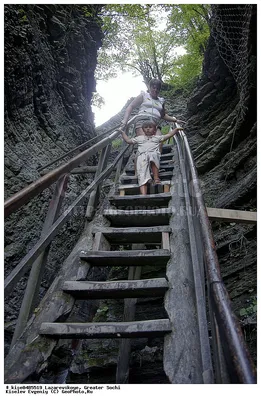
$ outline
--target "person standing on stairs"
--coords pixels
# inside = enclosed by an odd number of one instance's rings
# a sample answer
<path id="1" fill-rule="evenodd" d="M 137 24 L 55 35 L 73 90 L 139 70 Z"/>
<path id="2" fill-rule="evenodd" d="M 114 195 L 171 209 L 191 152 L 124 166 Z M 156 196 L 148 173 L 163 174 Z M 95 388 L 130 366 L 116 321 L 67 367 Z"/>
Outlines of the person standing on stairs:
<path id="1" fill-rule="evenodd" d="M 147 194 L 147 183 L 151 182 L 150 166 L 151 167 L 154 179 L 154 184 L 160 184 L 159 174 L 160 156 L 160 152 L 159 148 L 160 144 L 176 134 L 178 131 L 184 128 L 176 128 L 172 130 L 166 135 L 156 135 L 157 129 L 157 125 L 153 122 L 148 121 L 143 123 L 142 126 L 143 135 L 140 135 L 134 138 L 129 138 L 126 133 L 126 132 L 120 129 L 123 139 L 129 144 L 138 144 L 137 159 L 137 171 L 138 183 L 140 187 L 140 192 L 143 196 Z"/>
<path id="2" fill-rule="evenodd" d="M 140 107 L 135 121 L 135 128 L 136 136 L 144 135 L 143 131 L 142 126 L 144 122 L 153 121 L 157 126 L 161 118 L 168 122 L 176 122 L 180 124 L 185 123 L 185 121 L 179 120 L 175 117 L 172 117 L 167 114 L 165 108 L 165 102 L 164 98 L 158 96 L 160 92 L 161 88 L 161 81 L 157 79 L 152 79 L 149 84 L 149 90 L 146 92 L 142 91 L 129 105 L 126 109 L 124 117 L 121 122 L 122 124 L 121 128 L 124 129 L 132 112 L 135 108 Z M 161 131 L 157 129 L 156 135 L 161 135 Z"/>

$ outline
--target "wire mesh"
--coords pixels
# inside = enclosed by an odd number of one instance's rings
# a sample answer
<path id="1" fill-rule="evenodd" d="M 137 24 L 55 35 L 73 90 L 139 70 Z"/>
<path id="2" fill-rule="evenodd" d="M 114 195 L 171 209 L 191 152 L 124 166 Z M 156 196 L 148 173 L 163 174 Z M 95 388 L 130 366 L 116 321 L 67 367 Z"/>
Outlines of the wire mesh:
<path id="1" fill-rule="evenodd" d="M 220 5 L 212 5 L 212 13 L 211 24 L 212 28 L 211 32 L 220 55 L 226 65 L 231 73 L 236 83 L 239 96 L 239 113 L 238 118 L 242 120 L 247 110 L 247 103 L 249 96 L 249 75 L 250 71 L 249 62 L 249 48 L 250 26 L 253 4 L 243 4 L 235 5 L 231 4 L 227 5 Z"/>

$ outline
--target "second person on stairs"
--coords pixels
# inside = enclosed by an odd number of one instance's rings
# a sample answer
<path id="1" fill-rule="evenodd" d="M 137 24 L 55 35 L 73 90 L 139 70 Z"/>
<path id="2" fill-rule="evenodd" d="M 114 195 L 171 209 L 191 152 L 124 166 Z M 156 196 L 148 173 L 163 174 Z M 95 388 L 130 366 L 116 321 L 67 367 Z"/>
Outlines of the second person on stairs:
<path id="1" fill-rule="evenodd" d="M 161 89 L 161 81 L 157 79 L 151 79 L 149 86 L 149 90 L 146 92 L 142 91 L 129 105 L 126 109 L 124 117 L 122 121 L 122 128 L 124 129 L 132 112 L 135 108 L 139 107 L 138 113 L 135 122 L 135 128 L 136 136 L 144 135 L 142 127 L 142 124 L 150 120 L 154 122 L 157 126 L 161 118 L 168 122 L 176 122 L 180 124 L 185 123 L 185 122 L 174 117 L 169 116 L 166 112 L 165 107 L 165 102 L 164 98 L 158 96 Z M 161 131 L 157 129 L 156 135 L 161 135 Z"/>
<path id="2" fill-rule="evenodd" d="M 171 131 L 165 135 L 156 135 L 157 130 L 157 126 L 155 122 L 146 121 L 142 125 L 142 130 L 143 134 L 138 136 L 134 138 L 129 138 L 126 133 L 126 132 L 120 129 L 122 134 L 123 139 L 129 144 L 138 144 L 137 159 L 137 171 L 138 183 L 140 188 L 140 192 L 143 196 L 147 194 L 147 183 L 151 182 L 150 166 L 152 171 L 154 180 L 154 184 L 160 184 L 159 174 L 160 158 L 160 152 L 159 148 L 160 144 L 175 135 L 178 131 L 184 128 L 176 128 Z"/>

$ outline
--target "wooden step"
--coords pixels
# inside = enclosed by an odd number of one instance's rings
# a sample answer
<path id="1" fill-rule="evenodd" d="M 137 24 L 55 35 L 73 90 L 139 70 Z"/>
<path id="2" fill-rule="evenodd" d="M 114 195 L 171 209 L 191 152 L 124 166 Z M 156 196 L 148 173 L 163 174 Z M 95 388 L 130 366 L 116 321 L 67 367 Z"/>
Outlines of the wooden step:
<path id="1" fill-rule="evenodd" d="M 139 184 L 125 184 L 123 185 L 119 185 L 118 188 L 119 191 L 125 191 L 125 195 L 135 195 L 140 194 Z M 161 190 L 162 193 L 164 185 L 170 185 L 172 184 L 171 180 L 163 180 L 165 181 L 161 181 L 161 184 L 153 186 L 154 185 L 148 184 L 148 193 L 154 194 L 155 192 L 155 190 Z"/>
<path id="2" fill-rule="evenodd" d="M 164 154 L 171 153 L 173 150 L 173 144 L 163 144 L 162 150 L 162 154 Z"/>
<path id="3" fill-rule="evenodd" d="M 63 287 L 63 291 L 70 294 L 77 299 L 96 299 L 127 298 L 150 297 L 158 297 L 163 296 L 168 289 L 168 281 L 164 278 L 159 278 L 157 279 L 131 280 L 117 281 L 108 281 L 104 282 L 94 281 L 65 281 Z"/>
<path id="4" fill-rule="evenodd" d="M 160 159 L 160 168 L 166 166 L 170 166 L 174 167 L 174 160 L 166 160 L 162 159 L 161 161 Z"/>
<path id="5" fill-rule="evenodd" d="M 171 153 L 161 154 L 160 161 L 161 159 L 161 163 L 163 161 L 172 160 L 172 158 L 173 158 L 175 154 L 172 152 Z"/>
<path id="6" fill-rule="evenodd" d="M 171 233 L 171 227 L 167 225 L 165 226 L 139 227 L 123 228 L 104 227 L 100 228 L 93 228 L 93 233 L 101 232 L 105 237 L 109 243 L 113 244 L 130 243 L 152 243 L 150 244 L 156 243 L 160 244 L 162 239 L 162 233 L 165 232 Z"/>
<path id="7" fill-rule="evenodd" d="M 81 259 L 89 262 L 93 266 L 154 266 L 165 266 L 171 256 L 169 250 L 163 249 L 158 249 L 156 250 L 135 250 L 113 251 L 87 251 L 89 252 L 81 251 L 80 256 Z"/>
<path id="8" fill-rule="evenodd" d="M 160 164 L 160 168 L 159 172 L 161 173 L 162 172 L 173 171 L 174 165 L 174 164 L 169 161 L 165 162 Z M 127 175 L 129 175 L 133 176 L 135 172 L 134 170 L 134 166 L 133 168 L 129 168 L 125 169 L 126 176 Z"/>
<path id="9" fill-rule="evenodd" d="M 138 183 L 138 181 L 137 176 L 125 175 L 123 177 L 122 175 L 120 179 L 121 183 L 121 184 L 125 184 Z M 167 171 L 159 173 L 159 176 L 161 180 L 168 180 L 172 179 L 173 173 L 172 171 Z"/>
<path id="10" fill-rule="evenodd" d="M 172 214 L 172 208 L 157 208 L 159 209 L 141 210 L 126 210 L 110 209 L 104 210 L 103 214 L 114 226 L 118 226 L 122 227 L 127 226 L 137 226 L 135 227 L 144 226 L 149 226 L 164 225 L 169 223 L 169 220 Z"/>
<path id="11" fill-rule="evenodd" d="M 159 319 L 157 320 L 123 322 L 111 323 L 113 322 L 87 323 L 51 323 L 45 322 L 41 324 L 39 333 L 42 335 L 46 335 L 58 338 L 73 338 L 77 339 L 106 338 L 122 338 L 145 337 L 160 337 L 172 331 L 170 321 L 167 319 Z"/>
<path id="12" fill-rule="evenodd" d="M 142 207 L 143 209 L 147 209 L 155 207 L 167 207 L 171 197 L 170 191 L 166 193 L 163 193 L 147 195 L 140 195 L 118 196 L 113 196 L 109 197 L 110 204 L 118 208 L 124 209 L 127 207 L 131 209 L 137 209 L 137 207 Z"/>

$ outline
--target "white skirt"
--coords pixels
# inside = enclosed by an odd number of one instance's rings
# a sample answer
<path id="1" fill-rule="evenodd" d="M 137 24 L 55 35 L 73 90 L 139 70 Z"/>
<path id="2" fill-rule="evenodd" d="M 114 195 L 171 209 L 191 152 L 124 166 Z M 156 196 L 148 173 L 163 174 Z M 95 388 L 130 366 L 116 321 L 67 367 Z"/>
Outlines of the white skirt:
<path id="1" fill-rule="evenodd" d="M 151 162 L 155 163 L 156 167 L 159 168 L 160 162 L 160 152 L 159 152 L 153 151 L 155 152 L 147 152 L 140 154 L 138 154 L 137 161 L 137 172 L 138 182 L 139 186 L 145 185 L 147 182 L 151 181 L 150 165 L 150 161 Z"/>

